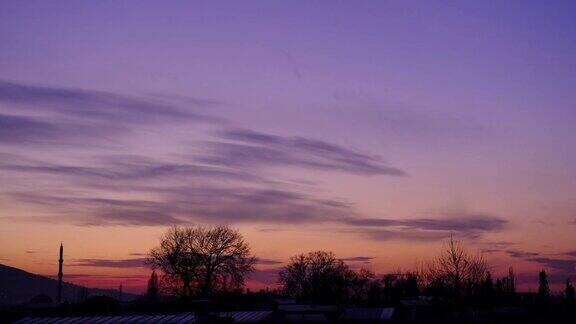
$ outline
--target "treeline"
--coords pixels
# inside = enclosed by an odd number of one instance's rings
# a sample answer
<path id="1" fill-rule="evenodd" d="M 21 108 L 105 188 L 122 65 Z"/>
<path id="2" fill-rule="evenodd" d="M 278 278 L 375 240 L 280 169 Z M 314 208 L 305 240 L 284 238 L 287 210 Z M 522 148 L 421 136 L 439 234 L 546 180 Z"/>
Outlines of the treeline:
<path id="1" fill-rule="evenodd" d="M 421 296 L 428 296 L 445 303 L 483 307 L 491 307 L 497 305 L 511 305 L 519 302 L 514 271 L 510 268 L 507 275 L 497 278 L 492 276 L 487 262 L 480 253 L 471 253 L 458 241 L 451 238 L 435 259 L 421 265 L 413 271 L 401 272 L 379 276 L 366 269 L 354 270 L 330 252 L 319 251 L 293 256 L 278 274 L 279 291 L 274 291 L 280 295 L 294 298 L 301 302 L 316 303 L 349 304 L 371 306 L 398 303 L 403 300 L 413 300 Z M 175 228 L 170 229 L 161 239 L 159 245 L 150 252 L 147 262 L 154 270 L 149 280 L 146 298 L 151 301 L 156 301 L 162 296 L 185 299 L 194 297 L 209 298 L 215 295 L 240 290 L 245 280 L 253 270 L 257 259 L 251 255 L 249 246 L 239 232 L 226 226 Z M 534 302 L 544 305 L 551 297 L 546 271 L 542 270 L 539 276 L 539 292 L 533 296 Z M 575 302 L 574 286 L 567 279 L 563 300 L 572 306 Z"/>

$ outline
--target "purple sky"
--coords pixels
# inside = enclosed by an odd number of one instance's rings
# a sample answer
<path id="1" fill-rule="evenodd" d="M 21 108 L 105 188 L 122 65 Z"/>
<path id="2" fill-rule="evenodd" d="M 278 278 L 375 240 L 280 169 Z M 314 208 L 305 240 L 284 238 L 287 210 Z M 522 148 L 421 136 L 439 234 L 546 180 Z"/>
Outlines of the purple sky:
<path id="1" fill-rule="evenodd" d="M 51 272 L 56 260 L 49 253 L 64 239 L 71 260 L 76 259 L 77 273 L 107 271 L 115 264 L 135 265 L 130 259 L 154 246 L 159 235 L 171 224 L 227 223 L 240 228 L 269 268 L 295 253 L 327 248 L 350 260 L 361 260 L 378 272 L 410 267 L 439 250 L 442 241 L 452 233 L 485 252 L 499 270 L 518 264 L 531 270 L 544 267 L 561 276 L 575 276 L 576 224 L 576 90 L 576 3 L 571 1 L 469 1 L 317 1 L 215 2 L 209 1 L 1 1 L 0 12 L 0 260 L 45 274 Z"/>

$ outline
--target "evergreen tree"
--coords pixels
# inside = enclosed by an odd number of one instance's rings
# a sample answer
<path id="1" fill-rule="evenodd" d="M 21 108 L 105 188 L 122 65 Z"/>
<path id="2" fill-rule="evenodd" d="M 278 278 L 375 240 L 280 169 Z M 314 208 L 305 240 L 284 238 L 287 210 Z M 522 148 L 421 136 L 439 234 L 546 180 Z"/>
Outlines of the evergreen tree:
<path id="1" fill-rule="evenodd" d="M 479 300 L 480 304 L 486 307 L 491 306 L 494 302 L 494 283 L 490 272 L 487 272 L 485 277 L 481 284 L 480 290 L 479 293 Z"/>
<path id="2" fill-rule="evenodd" d="M 155 271 L 153 271 L 148 281 L 146 297 L 151 301 L 157 301 L 159 296 L 159 286 L 158 277 Z"/>
<path id="3" fill-rule="evenodd" d="M 493 294 L 494 288 L 494 284 L 490 272 L 487 272 L 486 277 L 483 283 L 483 287 L 484 293 L 487 297 L 491 297 Z"/>
<path id="4" fill-rule="evenodd" d="M 565 293 L 565 297 L 568 304 L 574 304 L 575 300 L 576 302 L 575 290 L 574 286 L 571 283 L 569 279 L 567 279 L 566 282 Z"/>
<path id="5" fill-rule="evenodd" d="M 512 266 L 509 268 L 508 277 L 508 282 L 507 293 L 512 296 L 515 295 L 516 292 L 515 277 Z"/>
<path id="6" fill-rule="evenodd" d="M 545 271 L 546 270 L 541 270 L 539 274 L 539 283 L 538 294 L 538 298 L 540 301 L 544 301 L 548 299 L 550 295 L 550 289 L 548 283 L 547 275 Z"/>
<path id="7" fill-rule="evenodd" d="M 410 298 L 414 298 L 418 297 L 419 293 L 418 280 L 416 273 L 411 272 L 407 274 L 406 279 L 406 296 L 404 297 Z"/>
<path id="8" fill-rule="evenodd" d="M 504 290 L 502 280 L 499 278 L 497 278 L 495 286 L 496 294 L 500 296 L 501 295 L 502 295 Z"/>

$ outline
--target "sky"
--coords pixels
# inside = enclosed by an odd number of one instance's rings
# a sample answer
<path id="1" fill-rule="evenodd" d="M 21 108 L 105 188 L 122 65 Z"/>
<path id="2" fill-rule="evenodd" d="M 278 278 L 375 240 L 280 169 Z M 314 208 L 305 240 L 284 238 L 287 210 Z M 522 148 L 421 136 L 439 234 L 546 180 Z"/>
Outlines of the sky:
<path id="1" fill-rule="evenodd" d="M 483 253 L 497 276 L 514 266 L 521 290 L 534 290 L 539 269 L 547 269 L 556 288 L 569 276 L 576 280 L 576 90 L 576 3 L 572 1 L 182 1 L 103 1 L 1 1 L 0 6 L 0 263 L 51 276 L 56 275 L 59 242 L 65 245 L 65 280 L 94 287 L 117 287 L 121 282 L 127 291 L 141 292 L 150 272 L 141 262 L 170 226 L 227 224 L 240 230 L 260 261 L 247 286 L 257 288 L 274 285 L 276 271 L 294 254 L 328 249 L 355 268 L 365 267 L 379 274 L 412 269 L 437 255 L 451 234 L 474 252 Z"/>

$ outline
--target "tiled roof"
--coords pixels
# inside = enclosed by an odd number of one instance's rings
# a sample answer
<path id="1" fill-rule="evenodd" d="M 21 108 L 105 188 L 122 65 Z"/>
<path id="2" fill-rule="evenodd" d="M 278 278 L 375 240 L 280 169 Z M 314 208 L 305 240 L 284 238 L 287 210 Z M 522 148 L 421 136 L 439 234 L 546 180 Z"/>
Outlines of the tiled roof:
<path id="1" fill-rule="evenodd" d="M 394 308 L 391 307 L 387 308 L 346 308 L 341 316 L 342 319 L 391 319 L 394 312 Z"/>
<path id="2" fill-rule="evenodd" d="M 148 323 L 171 324 L 195 323 L 195 316 L 191 313 L 183 313 L 179 314 L 149 315 L 130 315 L 108 316 L 94 316 L 72 317 L 26 317 L 14 323 L 16 324 L 83 324 L 87 323 L 94 324 L 129 323 Z"/>
<path id="3" fill-rule="evenodd" d="M 234 312 L 221 312 L 217 315 L 222 318 L 223 317 L 232 318 L 234 321 L 234 323 L 257 323 L 266 319 L 272 315 L 273 311 L 238 311 Z"/>

